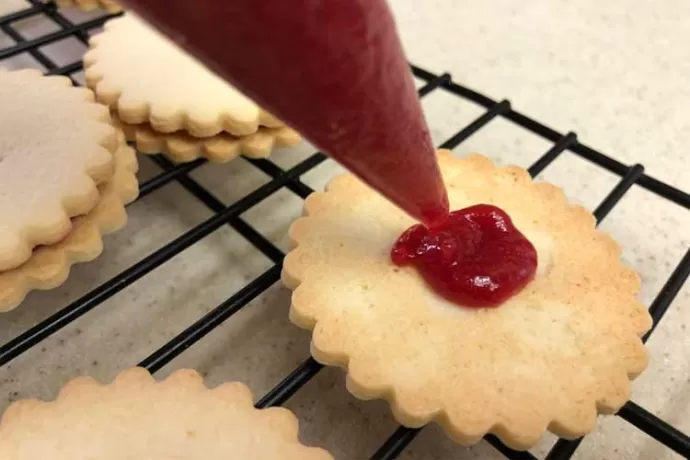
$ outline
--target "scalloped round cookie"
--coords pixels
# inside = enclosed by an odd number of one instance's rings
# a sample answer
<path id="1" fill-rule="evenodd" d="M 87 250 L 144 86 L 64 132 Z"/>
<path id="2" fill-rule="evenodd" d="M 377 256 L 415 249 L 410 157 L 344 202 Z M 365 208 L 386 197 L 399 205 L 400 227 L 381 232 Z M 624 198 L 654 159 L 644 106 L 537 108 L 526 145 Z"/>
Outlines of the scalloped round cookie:
<path id="1" fill-rule="evenodd" d="M 453 210 L 477 204 L 493 204 L 505 210 L 517 228 L 533 243 L 539 256 L 536 278 L 515 296 L 497 308 L 469 308 L 451 303 L 433 292 L 413 267 L 398 267 L 390 261 L 390 251 L 398 236 L 414 223 L 412 219 L 350 174 L 333 179 L 325 193 L 312 194 L 305 202 L 305 216 L 294 223 L 289 232 L 296 246 L 284 259 L 283 282 L 293 290 L 290 318 L 296 325 L 313 330 L 312 355 L 321 363 L 347 368 L 347 387 L 357 398 L 387 398 L 399 423 L 415 428 L 436 420 L 457 443 L 472 444 L 491 432 L 515 450 L 532 447 L 547 429 L 564 438 L 576 438 L 594 429 L 597 413 L 614 413 L 630 398 L 630 381 L 646 368 L 648 357 L 640 337 L 651 327 L 651 317 L 636 297 L 640 284 L 638 275 L 619 261 L 620 248 L 609 236 L 595 229 L 595 218 L 582 207 L 569 204 L 560 189 L 547 183 L 533 183 L 527 172 L 519 167 L 496 167 L 486 158 L 475 154 L 459 160 L 447 151 L 440 151 L 439 161 Z"/>
<path id="2" fill-rule="evenodd" d="M 88 86 L 94 90 L 99 101 L 109 106 L 123 122 L 130 124 L 148 123 L 156 132 L 167 133 L 183 130 L 195 137 L 211 137 L 223 132 L 241 136 L 255 133 L 261 125 L 269 127 L 282 127 L 282 123 L 266 112 L 224 80 L 215 75 L 198 61 L 132 13 L 107 22 L 104 32 L 92 37 L 89 50 L 84 57 L 85 77 Z"/>
<path id="3" fill-rule="evenodd" d="M 63 284 L 67 279 L 72 265 L 93 260 L 99 256 L 103 249 L 103 235 L 114 232 L 124 227 L 127 221 L 125 205 L 135 200 L 138 194 L 138 184 L 136 176 L 138 166 L 135 151 L 124 143 L 114 154 L 116 164 L 114 176 L 105 184 L 100 187 L 100 201 L 93 210 L 86 215 L 77 217 L 72 220 L 72 229 L 64 239 L 54 244 L 35 248 L 30 259 L 15 269 L 0 272 L 0 312 L 10 311 L 17 307 L 31 290 L 38 289 L 44 290 L 53 289 Z"/>
<path id="4" fill-rule="evenodd" d="M 90 11 L 101 8 L 110 13 L 117 13 L 122 11 L 122 6 L 118 2 L 111 0 L 56 0 L 56 4 L 60 7 L 71 7 L 75 6 L 84 11 Z"/>
<path id="5" fill-rule="evenodd" d="M 232 459 L 261 460 L 334 460 L 324 449 L 303 446 L 298 439 L 298 421 L 292 413 L 282 408 L 254 409 L 250 389 L 240 383 L 226 383 L 210 390 L 205 387 L 201 376 L 192 370 L 178 370 L 162 382 L 157 382 L 142 367 L 123 371 L 110 385 L 102 385 L 87 377 L 76 378 L 64 387 L 55 401 L 24 400 L 10 405 L 0 421 L 0 457 L 4 460 L 83 460 L 87 459 L 114 460 L 144 459 L 149 460 L 228 460 Z"/>
<path id="6" fill-rule="evenodd" d="M 299 133 L 288 127 L 272 128 L 260 127 L 257 132 L 245 136 L 237 137 L 223 132 L 213 137 L 203 138 L 193 137 L 183 132 L 165 134 L 156 132 L 147 124 L 126 124 L 116 119 L 116 123 L 123 130 L 129 142 L 134 142 L 138 151 L 145 154 L 164 154 L 176 163 L 185 163 L 201 158 L 205 158 L 211 161 L 223 163 L 230 161 L 242 155 L 252 159 L 267 158 L 277 148 L 294 146 L 298 144 L 302 139 Z"/>
<path id="7" fill-rule="evenodd" d="M 74 87 L 67 77 L 46 77 L 36 70 L 5 71 L 0 70 L 0 271 L 15 268 L 29 259 L 33 247 L 42 244 L 52 244 L 62 239 L 71 230 L 70 218 L 88 213 L 99 201 L 97 185 L 109 179 L 113 173 L 113 153 L 119 146 L 117 130 L 112 126 L 108 109 L 94 102 L 92 92 L 87 89 Z"/>

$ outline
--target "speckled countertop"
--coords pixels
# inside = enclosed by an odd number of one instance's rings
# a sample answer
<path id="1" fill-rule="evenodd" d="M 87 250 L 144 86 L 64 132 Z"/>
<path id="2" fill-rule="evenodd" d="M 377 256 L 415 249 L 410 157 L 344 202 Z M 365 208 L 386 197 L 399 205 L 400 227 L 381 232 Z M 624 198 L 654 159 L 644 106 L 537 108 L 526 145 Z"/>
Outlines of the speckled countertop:
<path id="1" fill-rule="evenodd" d="M 514 107 L 562 131 L 576 130 L 581 140 L 629 164 L 643 162 L 649 174 L 684 189 L 690 189 L 690 90 L 687 83 L 690 67 L 690 3 L 683 0 L 632 0 L 625 2 L 535 0 L 530 2 L 491 0 L 479 2 L 392 0 L 410 60 L 436 73 L 451 71 L 454 79 L 495 98 L 509 98 Z M 271 263 L 229 228 L 223 227 L 0 370 L 0 410 L 10 401 L 24 397 L 52 397 L 69 378 L 82 373 L 107 381 L 123 368 L 134 365 L 269 267 Z M 193 367 L 205 375 L 210 386 L 228 380 L 248 382 L 257 396 L 262 395 L 306 358 L 310 336 L 287 321 L 289 293 L 277 284 L 158 373 L 162 376 L 178 367 Z M 75 267 L 68 283 L 56 291 L 32 294 L 19 309 L 0 318 L 0 343 L 12 338 L 210 216 L 209 212 L 174 183 L 129 207 L 130 223 L 124 230 L 107 238 L 105 252 L 96 262 Z M 372 454 L 396 426 L 385 403 L 356 401 L 346 390 L 341 370 L 324 369 L 286 404 L 301 418 L 303 440 L 330 449 L 338 459 L 363 459 Z M 601 225 L 624 245 L 624 260 L 639 271 L 643 280 L 642 299 L 649 304 L 690 244 L 690 212 L 635 187 Z M 652 364 L 634 385 L 634 401 L 686 432 L 690 430 L 690 286 L 685 285 L 649 344 Z M 600 418 L 597 432 L 586 438 L 575 459 L 662 459 L 681 458 L 616 417 Z M 459 155 L 478 150 L 501 162 L 527 166 L 550 147 L 545 141 L 503 120 L 497 120 L 455 149 Z M 564 154 L 542 177 L 564 187 L 570 197 L 593 209 L 616 183 L 616 177 L 572 155 Z M 227 165 L 205 165 L 191 175 L 228 203 L 236 200 L 268 181 L 268 177 L 240 160 Z M 284 249 L 288 224 L 301 212 L 301 200 L 282 190 L 241 216 Z M 470 449 L 454 446 L 436 426 L 424 429 L 400 458 L 405 460 L 503 458 L 484 442 Z M 440 142 L 481 113 L 479 108 L 439 92 L 423 100 L 435 141 Z M 84 48 L 71 38 L 45 48 L 61 65 L 71 62 Z M 329 161 L 305 176 L 305 182 L 318 189 L 341 168 Z M 287 168 L 313 152 L 307 145 L 277 153 L 274 161 Z M 50 24 L 28 19 L 17 28 L 29 38 L 46 31 Z M 142 181 L 158 172 L 150 160 L 141 160 Z M 13 66 L 37 66 L 32 59 L 22 55 L 9 62 Z M 541 456 L 555 440 L 548 435 L 534 453 Z M 0 49 L 11 43 L 0 31 Z"/>

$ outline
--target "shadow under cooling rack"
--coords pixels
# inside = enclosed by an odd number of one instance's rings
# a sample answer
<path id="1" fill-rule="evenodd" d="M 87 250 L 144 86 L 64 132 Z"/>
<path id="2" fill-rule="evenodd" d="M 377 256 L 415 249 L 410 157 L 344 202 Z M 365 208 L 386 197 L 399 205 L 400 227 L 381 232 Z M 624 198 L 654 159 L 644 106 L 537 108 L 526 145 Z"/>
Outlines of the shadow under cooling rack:
<path id="1" fill-rule="evenodd" d="M 154 373 L 236 313 L 279 280 L 284 253 L 240 217 L 243 213 L 284 187 L 303 199 L 313 191 L 300 180 L 301 176 L 322 163 L 327 157 L 318 151 L 292 168 L 285 170 L 268 160 L 246 160 L 248 164 L 269 175 L 271 180 L 233 203 L 224 203 L 188 174 L 203 164 L 203 160 L 176 166 L 163 157 L 155 156 L 150 158 L 161 170 L 160 174 L 141 184 L 140 201 L 174 180 L 214 213 L 210 218 L 168 243 L 35 326 L 0 347 L 0 365 L 4 365 L 78 318 L 101 305 L 105 301 L 219 228 L 227 224 L 274 263 L 271 267 L 229 297 L 219 305 L 142 361 L 139 365 Z M 619 176 L 620 180 L 593 212 L 600 223 L 632 186 L 641 187 L 690 211 L 690 195 L 646 174 L 642 165 L 628 166 L 580 142 L 575 133 L 561 133 L 513 109 L 507 100 L 497 101 L 454 82 L 449 74 L 438 75 L 413 65 L 412 72 L 426 84 L 418 90 L 420 98 L 439 90 L 470 101 L 484 108 L 483 114 L 467 125 L 462 127 L 438 147 L 453 149 L 496 118 L 501 117 L 551 142 L 551 148 L 541 154 L 528 170 L 533 177 L 539 174 L 566 152 L 579 156 Z M 74 37 L 84 43 L 88 41 L 88 33 L 116 15 L 106 15 L 80 23 L 72 23 L 52 5 L 35 0 L 27 0 L 27 9 L 0 18 L 0 29 L 17 44 L 0 50 L 0 62 L 26 52 L 45 68 L 47 74 L 72 76 L 83 69 L 79 60 L 63 66 L 56 65 L 40 48 L 68 37 Z M 690 438 L 632 401 L 618 412 L 618 416 L 682 456 L 690 458 Z M 322 365 L 307 356 L 303 362 L 256 403 L 259 408 L 281 405 L 322 369 Z M 690 247 L 685 253 L 649 307 L 655 325 L 643 340 L 648 340 L 690 274 Z M 421 430 L 400 427 L 370 456 L 371 460 L 388 460 L 397 458 Z M 27 40 L 13 27 L 14 23 L 31 17 L 42 17 L 58 26 L 59 30 Z M 580 440 L 559 440 L 545 457 L 549 460 L 569 459 L 580 445 Z M 515 451 L 505 446 L 492 434 L 484 439 L 508 459 L 537 459 L 532 453 Z"/>

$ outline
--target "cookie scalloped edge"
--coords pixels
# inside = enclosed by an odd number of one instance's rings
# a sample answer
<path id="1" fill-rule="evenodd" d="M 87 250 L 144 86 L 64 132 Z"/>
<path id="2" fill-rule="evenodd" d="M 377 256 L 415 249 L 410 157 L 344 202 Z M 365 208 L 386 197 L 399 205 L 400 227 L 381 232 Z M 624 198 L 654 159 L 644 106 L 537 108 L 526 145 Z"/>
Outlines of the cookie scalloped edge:
<path id="1" fill-rule="evenodd" d="M 9 312 L 18 307 L 32 290 L 48 290 L 56 288 L 66 281 L 74 264 L 88 262 L 97 258 L 103 252 L 103 236 L 119 230 L 127 224 L 126 205 L 134 201 L 138 195 L 138 182 L 136 176 L 138 166 L 135 151 L 124 143 L 115 154 L 116 171 L 111 181 L 104 186 L 104 192 L 98 204 L 90 213 L 73 219 L 71 232 L 60 242 L 35 249 L 27 262 L 12 270 L 0 273 L 0 313 Z"/>
<path id="2" fill-rule="evenodd" d="M 257 132 L 246 136 L 238 137 L 224 133 L 208 138 L 196 138 L 182 132 L 166 134 L 156 132 L 148 125 L 132 125 L 121 122 L 114 117 L 115 121 L 125 134 L 128 141 L 133 142 L 139 152 L 145 154 L 164 154 L 176 163 L 185 163 L 201 158 L 205 158 L 213 162 L 224 163 L 235 159 L 241 155 L 253 159 L 267 159 L 276 148 L 291 147 L 300 143 L 302 139 L 299 133 L 288 127 L 272 128 L 260 127 Z"/>
<path id="3" fill-rule="evenodd" d="M 326 191 L 312 194 L 305 200 L 304 215 L 293 223 L 289 231 L 293 249 L 286 255 L 281 276 L 283 284 L 293 291 L 289 317 L 291 322 L 299 327 L 312 331 L 311 354 L 321 364 L 339 367 L 346 370 L 346 387 L 350 393 L 362 400 L 385 399 L 390 405 L 394 416 L 404 427 L 419 428 L 431 422 L 437 422 L 455 442 L 465 445 L 474 444 L 487 434 L 494 434 L 504 443 L 515 450 L 526 450 L 534 446 L 547 430 L 564 439 L 576 439 L 594 430 L 597 414 L 614 414 L 630 399 L 631 383 L 647 366 L 648 356 L 640 338 L 652 327 L 652 320 L 647 309 L 636 299 L 641 283 L 639 275 L 620 261 L 621 248 L 619 244 L 608 235 L 595 229 L 595 217 L 582 206 L 569 204 L 561 188 L 547 183 L 534 183 L 525 169 L 516 166 L 498 167 L 487 157 L 475 154 L 462 158 L 455 157 L 450 151 L 442 150 L 437 153 L 441 160 L 452 165 L 461 162 L 470 163 L 476 172 L 480 172 L 506 175 L 522 186 L 533 187 L 545 200 L 554 200 L 563 204 L 565 210 L 585 229 L 594 230 L 604 243 L 608 252 L 615 255 L 622 275 L 630 287 L 632 324 L 638 339 L 635 346 L 641 349 L 638 360 L 627 369 L 627 378 L 616 382 L 616 389 L 610 394 L 599 394 L 592 403 L 584 398 L 580 403 L 576 420 L 555 419 L 551 420 L 537 420 L 519 427 L 507 425 L 495 416 L 492 424 L 479 426 L 462 419 L 462 414 L 451 415 L 442 407 L 427 413 L 419 413 L 396 390 L 394 383 L 373 382 L 367 381 L 366 372 L 361 372 L 361 363 L 328 344 L 326 336 L 319 333 L 319 312 L 311 308 L 309 299 L 302 296 L 300 287 L 309 285 L 310 281 L 303 273 L 305 268 L 300 259 L 300 245 L 304 243 L 304 230 L 310 226 L 310 216 L 317 215 L 324 206 L 323 197 L 327 194 L 340 191 L 345 192 L 352 183 L 358 180 L 348 173 L 333 178 L 326 187 Z M 447 169 L 444 173 L 447 183 L 454 176 Z"/>
<path id="4" fill-rule="evenodd" d="M 68 409 L 70 400 L 79 399 L 84 393 L 103 392 L 116 392 L 126 402 L 127 394 L 154 387 L 162 390 L 176 388 L 183 392 L 193 405 L 195 395 L 210 394 L 220 402 L 229 403 L 241 410 L 255 411 L 262 414 L 262 421 L 287 445 L 294 445 L 303 449 L 301 455 L 309 454 L 308 458 L 314 460 L 333 460 L 332 456 L 322 448 L 307 446 L 299 441 L 299 420 L 290 410 L 280 407 L 258 409 L 254 407 L 252 392 L 247 385 L 239 382 L 227 382 L 213 388 L 208 388 L 204 383 L 203 377 L 195 370 L 187 369 L 176 370 L 163 380 L 158 381 L 143 367 L 133 367 L 120 372 L 110 384 L 103 384 L 88 376 L 83 376 L 72 379 L 63 386 L 56 399 L 49 401 L 42 401 L 35 399 L 27 399 L 14 402 L 7 409 L 0 420 L 0 434 L 3 429 L 33 416 L 45 416 L 51 408 L 62 410 Z"/>

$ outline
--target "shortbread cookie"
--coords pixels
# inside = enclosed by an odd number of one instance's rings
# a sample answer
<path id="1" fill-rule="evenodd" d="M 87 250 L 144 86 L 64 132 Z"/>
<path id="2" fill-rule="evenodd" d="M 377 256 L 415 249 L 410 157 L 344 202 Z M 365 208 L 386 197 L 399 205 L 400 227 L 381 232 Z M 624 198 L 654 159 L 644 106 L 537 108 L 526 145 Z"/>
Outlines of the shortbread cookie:
<path id="1" fill-rule="evenodd" d="M 106 23 L 104 32 L 93 37 L 90 43 L 91 47 L 84 58 L 86 84 L 95 91 L 99 101 L 111 107 L 123 122 L 130 124 L 148 123 L 156 132 L 169 133 L 183 130 L 196 137 L 211 137 L 223 132 L 239 136 L 255 133 L 261 125 L 269 127 L 279 127 L 284 125 L 258 106 L 158 32 L 131 13 Z"/>
<path id="2" fill-rule="evenodd" d="M 321 363 L 347 368 L 347 389 L 362 399 L 387 398 L 397 419 L 406 426 L 419 427 L 433 420 L 441 424 L 453 439 L 463 444 L 472 444 L 489 432 L 517 450 L 533 446 L 547 428 L 565 439 L 579 437 L 593 429 L 597 413 L 614 413 L 630 398 L 630 381 L 646 368 L 648 356 L 640 338 L 651 326 L 650 314 L 635 298 L 641 284 L 638 275 L 619 261 L 620 247 L 607 235 L 595 229 L 595 218 L 582 207 L 569 204 L 560 189 L 547 183 L 533 183 L 526 171 L 517 167 L 496 167 L 486 158 L 478 155 L 459 159 L 442 150 L 438 157 L 453 210 L 483 203 L 501 207 L 538 251 L 537 275 L 522 291 L 496 308 L 468 308 L 451 303 L 433 292 L 414 268 L 393 265 L 390 256 L 392 246 L 401 233 L 414 223 L 410 217 L 352 176 L 345 175 L 332 180 L 325 193 L 312 194 L 305 203 L 306 216 L 296 221 L 289 232 L 297 247 L 285 259 L 283 281 L 294 290 L 290 318 L 296 325 L 313 330 L 312 355 Z"/>
<path id="3" fill-rule="evenodd" d="M 78 378 L 67 384 L 54 402 L 21 401 L 10 406 L 4 415 L 0 427 L 0 457 L 4 460 L 84 460 L 89 459 L 110 460 L 168 460 L 173 459 L 202 460 L 333 460 L 323 449 L 303 446 L 298 439 L 298 421 L 292 413 L 282 408 L 254 409 L 250 389 L 240 383 L 227 383 L 212 389 L 205 388 L 202 377 L 192 370 L 180 370 L 158 384 L 145 369 L 135 368 L 124 371 L 110 385 L 102 385 L 87 377 Z"/>
<path id="4" fill-rule="evenodd" d="M 0 16 L 10 15 L 11 14 L 30 8 L 31 5 L 25 0 L 0 0 Z"/>
<path id="5" fill-rule="evenodd" d="M 0 70 L 0 271 L 12 269 L 29 259 L 33 247 L 40 244 L 52 244 L 63 238 L 70 230 L 70 217 L 88 213 L 99 200 L 97 185 L 109 179 L 113 172 L 112 154 L 118 146 L 117 132 L 110 122 L 110 116 L 107 109 L 93 101 L 93 94 L 88 89 L 72 87 L 71 81 L 65 77 L 45 77 L 37 70 L 6 71 Z"/>
<path id="6" fill-rule="evenodd" d="M 227 162 L 243 155 L 249 158 L 267 158 L 275 148 L 294 146 L 301 141 L 301 136 L 294 130 L 288 127 L 272 128 L 260 127 L 256 133 L 245 136 L 239 137 L 224 133 L 208 138 L 201 138 L 193 137 L 183 132 L 165 134 L 156 132 L 147 124 L 132 125 L 119 122 L 118 126 L 124 131 L 128 141 L 134 142 L 138 151 L 147 154 L 156 154 L 163 153 L 176 163 L 186 163 L 202 157 L 215 162 Z"/>
<path id="7" fill-rule="evenodd" d="M 127 221 L 125 205 L 135 200 L 138 194 L 138 185 L 136 174 L 138 166 L 134 150 L 124 144 L 115 154 L 116 170 L 112 179 L 101 187 L 101 198 L 98 204 L 89 214 L 73 219 L 71 232 L 61 241 L 51 245 L 35 248 L 31 257 L 28 261 L 14 269 L 0 273 L 0 312 L 10 311 L 18 306 L 32 289 L 46 290 L 55 288 L 64 283 L 68 276 L 72 265 L 93 260 L 100 255 L 103 249 L 102 235 L 116 231 L 123 227 Z"/>
<path id="8" fill-rule="evenodd" d="M 122 7 L 118 2 L 111 0 L 55 0 L 59 7 L 70 7 L 75 6 L 85 11 L 90 11 L 101 8 L 110 13 L 116 13 L 122 11 Z"/>

